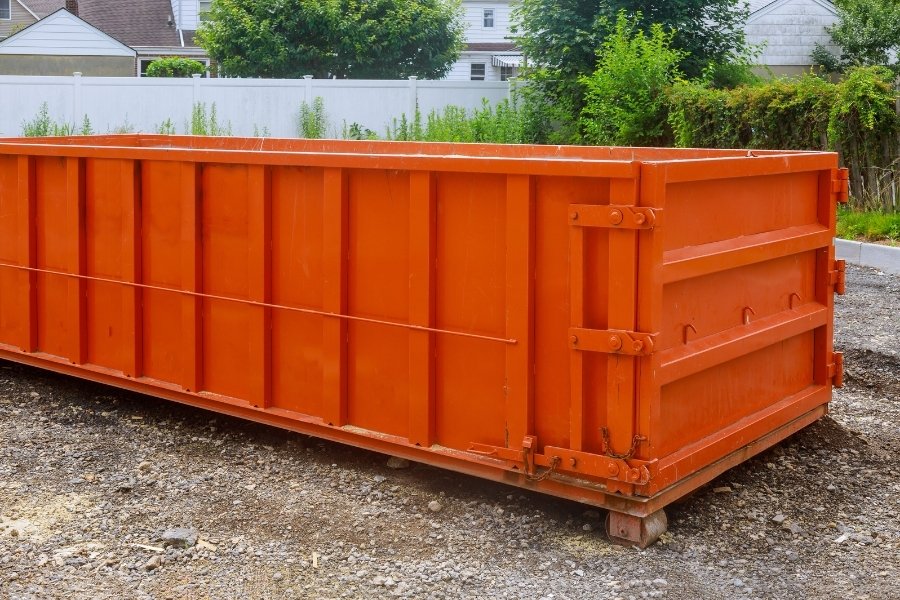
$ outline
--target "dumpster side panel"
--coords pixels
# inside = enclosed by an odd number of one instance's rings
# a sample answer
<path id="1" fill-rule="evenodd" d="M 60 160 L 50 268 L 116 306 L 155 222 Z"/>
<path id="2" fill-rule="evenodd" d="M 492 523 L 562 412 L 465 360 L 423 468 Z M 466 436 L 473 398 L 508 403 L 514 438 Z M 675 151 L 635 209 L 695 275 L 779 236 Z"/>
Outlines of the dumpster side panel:
<path id="1" fill-rule="evenodd" d="M 818 375 L 832 359 L 818 341 L 832 317 L 831 291 L 823 293 L 829 276 L 823 269 L 833 233 L 830 170 L 791 169 L 789 162 L 785 173 L 735 176 L 723 169 L 722 179 L 694 178 L 686 167 L 666 186 L 662 308 L 657 380 L 660 385 L 658 428 L 655 445 L 661 457 L 677 455 L 682 458 L 722 440 L 726 430 L 737 432 L 776 410 L 784 407 L 783 419 L 797 418 L 811 409 L 805 403 L 810 394 L 816 394 L 826 382 Z M 729 442 L 736 448 L 747 442 L 738 435 Z M 815 396 L 819 403 L 828 401 L 829 394 Z"/>
<path id="2" fill-rule="evenodd" d="M 140 273 L 142 281 L 149 287 L 141 290 L 142 374 L 148 378 L 178 384 L 182 383 L 183 359 L 187 340 L 184 328 L 183 311 L 186 300 L 176 290 L 182 289 L 182 226 L 186 189 L 194 188 L 193 169 L 177 162 L 155 161 L 142 161 L 140 165 L 141 180 L 140 205 L 141 242 L 140 249 Z"/>
<path id="3" fill-rule="evenodd" d="M 436 436 L 437 442 L 448 447 L 467 448 L 472 441 L 506 446 L 504 416 L 505 344 L 489 338 L 505 338 L 505 260 L 506 256 L 505 213 L 506 178 L 500 175 L 439 173 L 436 182 L 436 219 L 435 326 L 439 329 L 472 333 L 482 338 L 439 334 L 435 339 L 436 364 L 435 368 Z"/>
<path id="4" fill-rule="evenodd" d="M 21 229 L 21 221 L 27 217 L 27 197 L 30 181 L 26 178 L 20 180 L 19 166 L 20 160 L 26 163 L 31 159 L 14 156 L 0 156 L 0 259 L 4 264 L 27 265 L 28 259 L 28 237 Z M 5 268 L 0 271 L 0 341 L 23 348 L 29 326 L 28 301 L 31 273 L 23 270 Z M 24 194 L 26 200 L 24 204 L 20 198 Z"/>
<path id="5" fill-rule="evenodd" d="M 127 257 L 126 249 L 134 240 L 132 229 L 126 222 L 126 214 L 134 209 L 133 201 L 126 200 L 126 187 L 135 185 L 133 177 L 126 179 L 134 164 L 130 161 L 96 159 L 85 161 L 77 177 L 84 177 L 84 189 L 83 206 L 77 208 L 83 220 L 83 248 L 76 249 L 77 254 L 83 254 L 83 267 L 77 270 L 98 280 L 69 280 L 68 286 L 84 297 L 84 315 L 72 314 L 73 324 L 83 319 L 87 329 L 83 332 L 85 349 L 80 356 L 71 358 L 76 363 L 86 362 L 109 367 L 118 371 L 126 371 L 126 358 L 132 354 L 128 342 L 133 330 L 126 322 L 127 317 L 133 317 L 133 307 L 127 307 L 127 297 L 135 291 L 112 282 L 126 279 L 124 267 Z M 79 243 L 80 233 L 70 232 L 75 242 Z"/>
<path id="6" fill-rule="evenodd" d="M 250 271 L 257 266 L 250 264 L 249 222 L 251 195 L 248 184 L 248 166 L 204 164 L 202 168 L 201 231 L 201 289 L 206 295 L 249 300 Z M 251 377 L 248 371 L 256 366 L 255 357 L 251 355 L 251 336 L 258 334 L 258 324 L 253 321 L 251 308 L 241 303 L 207 297 L 202 302 L 200 323 L 202 356 L 201 384 L 203 390 L 229 397 L 245 399 L 254 404 L 260 403 L 251 387 Z"/>
<path id="7" fill-rule="evenodd" d="M 409 320 L 409 173 L 400 171 L 354 170 L 348 174 L 347 312 L 352 315 L 401 322 Z M 409 363 L 401 358 L 409 356 L 409 333 L 406 329 L 357 321 L 347 324 L 348 343 L 346 364 L 347 376 L 347 420 L 351 425 L 408 438 L 409 422 L 405 417 L 409 412 Z"/>
<path id="8" fill-rule="evenodd" d="M 320 309 L 323 305 L 323 198 L 324 174 L 322 169 L 281 167 L 271 169 L 272 211 L 272 304 Z M 272 406 L 315 416 L 322 415 L 323 373 L 323 325 L 321 316 L 286 310 L 273 310 L 271 316 L 272 344 Z"/>
<path id="9" fill-rule="evenodd" d="M 534 349 L 535 354 L 534 429 L 540 444 L 572 448 L 584 442 L 595 443 L 601 419 L 605 418 L 605 385 L 606 365 L 605 356 L 583 356 L 569 347 L 568 328 L 572 325 L 573 309 L 571 301 L 572 255 L 585 257 L 586 264 L 580 265 L 591 275 L 583 279 L 587 298 L 582 304 L 587 322 L 599 328 L 605 328 L 607 309 L 608 238 L 604 230 L 589 231 L 582 239 L 573 241 L 571 237 L 570 206 L 574 204 L 609 204 L 609 180 L 604 178 L 540 177 L 536 179 L 535 234 L 535 312 Z M 573 380 L 572 361 L 581 361 L 581 376 Z M 518 302 L 516 298 L 509 298 L 507 302 Z M 586 436 L 586 430 L 595 434 Z"/>
<path id="10" fill-rule="evenodd" d="M 77 211 L 67 205 L 67 159 L 55 157 L 43 157 L 35 160 L 34 223 L 35 267 L 42 270 L 36 274 L 35 326 L 37 331 L 36 348 L 43 352 L 76 362 L 78 358 L 74 349 L 81 345 L 83 332 L 76 330 L 77 303 L 77 290 L 70 289 L 70 283 L 62 273 L 74 272 L 72 263 L 78 260 L 78 252 L 71 252 L 71 245 L 78 245 Z M 78 186 L 77 180 L 71 180 L 71 185 Z"/>
<path id="11" fill-rule="evenodd" d="M 668 455 L 708 437 L 717 435 L 726 425 L 734 424 L 812 386 L 813 336 L 808 332 L 726 363 L 713 369 L 692 375 L 666 385 L 662 387 L 660 418 L 664 426 L 659 448 L 661 455 Z"/>
<path id="12" fill-rule="evenodd" d="M 671 208 L 666 217 L 666 250 L 738 238 L 747 235 L 817 222 L 817 206 L 815 202 L 818 186 L 818 171 L 810 171 L 748 177 L 726 177 L 702 181 L 679 182 L 668 185 L 666 196 L 667 207 Z"/>

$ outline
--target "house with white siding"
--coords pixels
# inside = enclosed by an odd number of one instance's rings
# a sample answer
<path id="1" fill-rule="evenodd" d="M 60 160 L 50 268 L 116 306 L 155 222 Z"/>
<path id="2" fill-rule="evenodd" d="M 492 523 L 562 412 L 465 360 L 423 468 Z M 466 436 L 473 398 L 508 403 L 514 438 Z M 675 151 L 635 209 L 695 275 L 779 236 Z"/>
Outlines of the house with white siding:
<path id="1" fill-rule="evenodd" d="M 748 44 L 764 46 L 758 63 L 767 66 L 775 75 L 794 75 L 808 70 L 812 65 L 811 55 L 818 42 L 836 55 L 840 54 L 840 48 L 834 45 L 826 28 L 834 25 L 838 20 L 837 10 L 833 3 L 827 0 L 750 0 L 750 13 L 745 29 Z"/>
<path id="2" fill-rule="evenodd" d="M 511 39 L 511 14 L 516 0 L 463 0 L 465 27 L 465 47 L 456 63 L 452 67 L 446 78 L 450 80 L 468 80 L 505 81 L 517 75 L 523 63 L 523 57 Z"/>
<path id="3" fill-rule="evenodd" d="M 76 71 L 91 76 L 130 76 L 134 74 L 136 51 L 99 30 L 65 9 L 61 8 L 8 37 L 0 43 L 0 75 L 69 75 Z"/>
<path id="4" fill-rule="evenodd" d="M 826 28 L 835 24 L 838 19 L 835 5 L 828 0 L 749 0 L 750 13 L 745 28 L 748 43 L 763 47 L 759 62 L 777 75 L 802 73 L 812 66 L 811 54 L 818 42 L 837 55 L 841 50 L 834 45 Z M 516 4 L 515 0 L 463 0 L 466 28 L 466 47 L 448 75 L 446 79 L 500 81 L 516 76 L 524 58 L 511 39 L 511 13 Z"/>
<path id="5" fill-rule="evenodd" d="M 197 26 L 211 3 L 207 0 L 0 0 L 0 51 L 9 56 L 20 56 L 24 58 L 4 59 L 7 68 L 14 68 L 18 74 L 69 74 L 73 71 L 80 71 L 86 74 L 127 76 L 143 74 L 150 63 L 162 57 L 184 57 L 194 59 L 209 66 L 210 60 L 203 49 L 194 43 L 194 34 Z M 94 56 L 81 54 L 85 49 L 76 45 L 65 49 L 66 35 L 58 28 L 63 21 L 76 23 L 64 15 L 54 17 L 56 25 L 47 26 L 42 22 L 63 8 L 96 31 L 131 49 L 133 58 L 131 67 L 126 71 L 119 67 L 113 70 L 96 68 L 101 64 L 111 65 L 110 59 L 77 61 L 77 56 Z M 45 47 L 28 48 L 30 55 L 13 54 L 27 49 L 6 42 L 11 37 L 28 28 L 28 39 L 35 39 L 39 35 L 56 37 Z M 54 58 L 68 54 L 68 59 Z"/>

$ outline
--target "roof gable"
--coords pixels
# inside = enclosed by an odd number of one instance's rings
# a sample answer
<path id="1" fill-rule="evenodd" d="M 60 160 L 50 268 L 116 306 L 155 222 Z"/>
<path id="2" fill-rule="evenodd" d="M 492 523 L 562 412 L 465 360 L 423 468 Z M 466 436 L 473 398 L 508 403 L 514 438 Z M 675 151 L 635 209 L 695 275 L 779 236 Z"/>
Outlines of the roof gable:
<path id="1" fill-rule="evenodd" d="M 797 0 L 751 0 L 750 5 L 750 14 L 746 22 L 749 24 L 775 11 L 781 7 L 795 2 Z M 826 13 L 837 16 L 837 10 L 834 4 L 828 0 L 805 0 L 809 3 L 819 5 Z"/>
<path id="2" fill-rule="evenodd" d="M 53 13 L 0 42 L 0 54 L 11 55 L 60 55 L 101 56 L 135 56 L 136 52 L 131 48 L 114 39 L 68 11 L 61 9 Z"/>

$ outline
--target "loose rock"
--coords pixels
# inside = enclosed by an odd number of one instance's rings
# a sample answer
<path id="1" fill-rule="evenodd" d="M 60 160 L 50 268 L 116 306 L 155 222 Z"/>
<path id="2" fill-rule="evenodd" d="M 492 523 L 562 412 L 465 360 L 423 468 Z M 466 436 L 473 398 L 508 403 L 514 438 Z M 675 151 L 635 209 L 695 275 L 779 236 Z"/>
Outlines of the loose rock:
<path id="1" fill-rule="evenodd" d="M 387 460 L 386 467 L 393 469 L 408 469 L 411 465 L 410 461 L 402 458 L 392 456 Z"/>

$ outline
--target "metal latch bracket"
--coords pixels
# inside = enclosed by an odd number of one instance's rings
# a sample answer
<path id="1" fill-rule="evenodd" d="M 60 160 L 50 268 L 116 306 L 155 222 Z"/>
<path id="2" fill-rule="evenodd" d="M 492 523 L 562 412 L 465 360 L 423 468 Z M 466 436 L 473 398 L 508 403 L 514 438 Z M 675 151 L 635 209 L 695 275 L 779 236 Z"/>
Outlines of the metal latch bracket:
<path id="1" fill-rule="evenodd" d="M 570 222 L 573 226 L 588 227 L 601 227 L 617 229 L 651 229 L 659 224 L 661 217 L 662 210 L 653 208 L 622 205 L 600 205 L 574 204 L 569 206 L 570 212 Z"/>
<path id="2" fill-rule="evenodd" d="M 571 349 L 585 351 L 638 356 L 645 356 L 653 353 L 655 346 L 655 339 L 658 334 L 652 334 L 621 330 L 598 330 L 573 327 L 569 329 L 569 343 Z"/>

